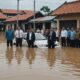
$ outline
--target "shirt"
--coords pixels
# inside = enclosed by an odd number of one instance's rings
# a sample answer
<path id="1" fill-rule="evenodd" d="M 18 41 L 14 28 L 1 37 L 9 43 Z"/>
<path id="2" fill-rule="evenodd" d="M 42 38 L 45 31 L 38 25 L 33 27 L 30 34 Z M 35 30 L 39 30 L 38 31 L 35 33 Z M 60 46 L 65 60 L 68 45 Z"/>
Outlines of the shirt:
<path id="1" fill-rule="evenodd" d="M 57 29 L 56 33 L 56 37 L 59 37 L 59 31 Z"/>
<path id="2" fill-rule="evenodd" d="M 68 30 L 67 33 L 67 37 L 70 38 L 71 32 L 71 30 Z"/>
<path id="3" fill-rule="evenodd" d="M 50 41 L 52 37 L 52 31 L 50 31 Z"/>
<path id="4" fill-rule="evenodd" d="M 18 38 L 22 38 L 23 36 L 23 31 L 21 30 L 16 30 L 15 33 L 15 37 Z"/>
<path id="5" fill-rule="evenodd" d="M 73 40 L 74 40 L 76 36 L 76 32 L 75 31 L 71 31 L 70 39 Z"/>
<path id="6" fill-rule="evenodd" d="M 29 36 L 29 40 L 31 40 L 32 33 L 30 31 Z"/>
<path id="7" fill-rule="evenodd" d="M 6 30 L 6 39 L 9 40 L 13 40 L 14 36 L 14 31 L 12 30 Z"/>
<path id="8" fill-rule="evenodd" d="M 62 30 L 61 33 L 61 37 L 66 37 L 67 39 L 67 31 L 66 30 Z"/>

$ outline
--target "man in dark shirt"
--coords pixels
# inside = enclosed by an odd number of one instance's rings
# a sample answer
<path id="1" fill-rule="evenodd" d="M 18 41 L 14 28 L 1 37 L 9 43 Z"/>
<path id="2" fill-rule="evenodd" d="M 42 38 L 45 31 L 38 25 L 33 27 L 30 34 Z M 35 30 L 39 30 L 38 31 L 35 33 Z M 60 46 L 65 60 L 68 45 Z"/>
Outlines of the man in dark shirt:
<path id="1" fill-rule="evenodd" d="M 55 47 L 56 35 L 55 31 L 52 29 L 51 29 L 48 34 L 48 48 L 54 48 Z"/>
<path id="2" fill-rule="evenodd" d="M 35 37 L 35 33 L 33 32 L 31 26 L 28 31 L 26 39 L 28 44 L 28 47 L 34 47 Z"/>

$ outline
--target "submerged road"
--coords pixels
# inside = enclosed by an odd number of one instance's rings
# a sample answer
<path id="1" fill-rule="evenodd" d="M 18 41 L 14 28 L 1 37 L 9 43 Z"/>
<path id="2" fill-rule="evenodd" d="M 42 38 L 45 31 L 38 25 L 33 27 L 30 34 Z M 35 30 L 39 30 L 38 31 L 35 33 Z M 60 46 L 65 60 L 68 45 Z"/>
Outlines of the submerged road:
<path id="1" fill-rule="evenodd" d="M 6 45 L 5 41 L 3 41 L 4 37 L 3 39 L 1 35 L 0 38 L 1 36 L 0 40 L 1 44 L 0 42 L 0 80 L 80 80 L 80 48 L 64 48 L 58 47 L 54 49 L 41 48 L 37 48 L 31 49 L 33 48 L 28 48 L 25 46 L 24 46 L 21 48 L 16 48 L 14 45 L 13 48 L 7 48 Z"/>

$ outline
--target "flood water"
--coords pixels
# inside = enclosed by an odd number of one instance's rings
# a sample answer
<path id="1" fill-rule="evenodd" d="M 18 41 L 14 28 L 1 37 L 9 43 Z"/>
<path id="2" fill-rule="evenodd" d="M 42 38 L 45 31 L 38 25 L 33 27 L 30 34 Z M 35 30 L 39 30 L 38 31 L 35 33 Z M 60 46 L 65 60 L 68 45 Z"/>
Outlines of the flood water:
<path id="1" fill-rule="evenodd" d="M 0 38 L 0 43 L 1 41 L 0 46 L 0 80 L 80 80 L 80 49 L 78 48 L 62 48 L 58 47 L 54 49 L 41 48 L 37 48 L 31 49 L 33 48 L 28 48 L 25 46 L 24 46 L 21 48 L 16 48 L 14 45 L 13 48 L 7 48 L 6 45 L 5 40 L 2 40 L 5 38 Z M 4 37 L 2 36 L 0 36 L 0 37 Z"/>

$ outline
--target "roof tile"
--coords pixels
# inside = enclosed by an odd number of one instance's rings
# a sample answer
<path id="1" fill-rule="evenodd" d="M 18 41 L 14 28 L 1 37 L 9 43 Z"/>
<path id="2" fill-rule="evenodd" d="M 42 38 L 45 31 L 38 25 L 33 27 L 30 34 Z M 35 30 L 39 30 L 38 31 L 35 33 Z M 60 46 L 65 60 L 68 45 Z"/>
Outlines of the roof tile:
<path id="1" fill-rule="evenodd" d="M 33 12 L 25 14 L 21 15 L 18 15 L 11 18 L 9 18 L 5 21 L 10 22 L 12 22 L 17 21 L 17 17 L 19 21 L 20 20 L 21 22 L 21 20 L 25 20 L 32 16 L 33 16 Z"/>
<path id="2" fill-rule="evenodd" d="M 58 15 L 67 14 L 76 13 L 80 13 L 80 1 L 76 1 L 72 2 L 66 3 L 61 6 L 52 12 L 50 15 Z"/>
<path id="3" fill-rule="evenodd" d="M 7 19 L 7 17 L 3 14 L 0 12 L 0 19 Z"/>
<path id="4" fill-rule="evenodd" d="M 17 12 L 17 10 L 11 9 L 1 9 L 1 12 L 5 14 L 16 14 Z M 21 10 L 20 11 L 21 13 Z"/>

